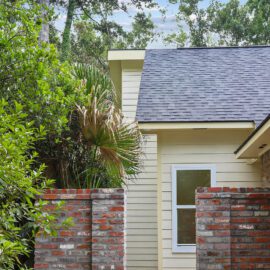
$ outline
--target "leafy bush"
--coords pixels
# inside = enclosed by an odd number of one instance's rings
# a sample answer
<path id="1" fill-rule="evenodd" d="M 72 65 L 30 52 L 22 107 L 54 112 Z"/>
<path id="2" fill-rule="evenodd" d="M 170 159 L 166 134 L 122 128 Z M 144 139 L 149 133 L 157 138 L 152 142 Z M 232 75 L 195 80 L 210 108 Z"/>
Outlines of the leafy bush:
<path id="1" fill-rule="evenodd" d="M 33 249 L 33 238 L 39 227 L 48 234 L 53 232 L 52 224 L 56 217 L 51 216 L 42 210 L 44 204 L 41 200 L 34 202 L 36 197 L 52 184 L 51 178 L 56 179 L 57 186 L 62 187 L 87 188 L 92 187 L 118 187 L 122 185 L 126 177 L 133 177 L 140 171 L 140 144 L 141 136 L 136 124 L 128 124 L 124 122 L 121 112 L 118 107 L 119 101 L 119 95 L 115 93 L 112 83 L 109 78 L 98 70 L 90 66 L 77 66 L 74 73 L 71 72 L 72 68 L 64 63 L 59 63 L 57 50 L 51 45 L 37 42 L 41 27 L 42 10 L 35 0 L 2 0 L 0 7 L 0 143 L 0 269 L 22 269 L 26 267 L 25 259 Z"/>
<path id="2" fill-rule="evenodd" d="M 69 111 L 75 107 L 75 103 L 80 97 L 76 91 L 77 87 L 77 82 L 71 74 L 69 65 L 59 62 L 57 52 L 52 45 L 44 43 L 39 43 L 38 38 L 41 28 L 42 8 L 35 0 L 2 0 L 0 6 L 0 99 L 6 100 L 0 102 L 0 254 L 0 269 L 17 269 L 23 266 L 33 248 L 33 238 L 39 227 L 48 233 L 52 232 L 51 226 L 55 217 L 49 215 L 41 209 L 44 203 L 40 201 L 34 204 L 34 200 L 38 194 L 42 193 L 44 189 L 51 185 L 52 181 L 45 179 L 42 173 L 45 169 L 43 164 L 44 157 L 53 156 L 51 145 L 57 144 L 57 140 L 67 127 Z"/>
<path id="3" fill-rule="evenodd" d="M 43 139 L 34 142 L 36 151 L 39 153 L 38 159 L 40 164 L 45 163 L 49 165 L 51 163 L 58 164 L 57 160 L 61 159 L 62 145 L 65 145 L 65 132 L 67 133 L 70 112 L 75 108 L 75 103 L 80 103 L 81 95 L 77 90 L 79 85 L 74 77 L 71 73 L 71 67 L 66 63 L 61 63 L 58 58 L 59 55 L 54 46 L 46 43 L 40 43 L 38 38 L 40 33 L 43 15 L 41 6 L 35 0 L 2 0 L 0 7 L 0 98 L 4 98 L 8 102 L 10 107 L 14 107 L 15 102 L 23 104 L 22 110 L 26 114 L 24 122 L 32 122 L 33 127 L 45 129 L 46 133 Z M 50 178 L 49 169 L 45 169 L 46 175 Z M 48 20 L 51 13 L 48 9 Z"/>
<path id="4" fill-rule="evenodd" d="M 52 180 L 47 180 L 42 176 L 43 166 L 37 166 L 35 163 L 36 153 L 33 146 L 35 141 L 39 138 L 44 135 L 43 132 L 32 127 L 32 123 L 25 123 L 26 114 L 22 112 L 23 107 L 15 102 L 15 109 L 9 109 L 8 103 L 2 100 L 0 104 L 0 200 L 0 269 L 14 269 L 14 266 L 19 264 L 22 256 L 27 256 L 31 249 L 29 248 L 32 244 L 32 240 L 37 228 L 49 225 L 51 217 L 41 210 L 43 203 L 41 200 L 35 204 L 35 197 L 42 192 L 52 184 Z"/>
<path id="5" fill-rule="evenodd" d="M 4 98 L 12 107 L 15 101 L 24 105 L 23 111 L 27 113 L 27 121 L 33 121 L 35 127 L 43 126 L 50 133 L 59 134 L 66 125 L 68 121 L 67 116 L 77 97 L 76 88 L 76 82 L 71 75 L 69 66 L 59 62 L 57 52 L 53 45 L 45 43 L 39 44 L 38 38 L 41 28 L 42 9 L 35 1 L 29 0 L 2 0 L 0 7 L 0 98 Z"/>

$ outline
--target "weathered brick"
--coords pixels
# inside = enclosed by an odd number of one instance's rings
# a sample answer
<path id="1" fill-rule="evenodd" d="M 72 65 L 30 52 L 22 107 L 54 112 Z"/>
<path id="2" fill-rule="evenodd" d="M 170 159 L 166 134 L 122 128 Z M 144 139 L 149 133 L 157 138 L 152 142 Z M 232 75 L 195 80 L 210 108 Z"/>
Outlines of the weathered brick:
<path id="1" fill-rule="evenodd" d="M 104 269 L 125 270 L 125 217 L 124 213 L 125 207 L 125 194 L 123 189 L 96 189 L 92 190 L 86 189 L 50 189 L 42 198 L 48 201 L 48 205 L 45 206 L 44 210 L 54 214 L 56 210 L 56 204 L 60 201 L 65 201 L 65 204 L 61 210 L 57 210 L 58 214 L 57 220 L 60 224 L 66 217 L 73 217 L 74 226 L 67 229 L 58 228 L 57 236 L 53 237 L 43 238 L 41 232 L 36 238 L 35 261 L 35 269 L 43 270 L 48 269 L 75 269 L 79 270 L 100 269 Z"/>
<path id="2" fill-rule="evenodd" d="M 211 230 L 223 230 L 230 229 L 230 224 L 209 224 L 211 225 L 207 225 L 206 228 L 206 229 Z"/>
<path id="3" fill-rule="evenodd" d="M 120 206 L 116 207 L 112 207 L 108 210 L 111 211 L 115 212 L 113 211 L 120 211 L 118 212 L 123 211 L 124 211 L 124 207 Z"/>
<path id="4" fill-rule="evenodd" d="M 100 225 L 99 228 L 101 231 L 105 231 L 104 230 L 108 231 L 113 229 L 113 227 L 109 225 Z"/>
<path id="5" fill-rule="evenodd" d="M 37 269 L 48 269 L 49 265 L 50 264 L 45 263 L 47 264 L 43 263 L 35 263 L 34 268 Z"/>
<path id="6" fill-rule="evenodd" d="M 38 244 L 40 243 L 36 244 L 36 249 L 41 250 L 51 249 L 55 249 L 59 247 L 58 246 L 57 244 Z M 37 240 L 38 242 L 38 239 Z"/>
<path id="7" fill-rule="evenodd" d="M 51 253 L 52 256 L 64 256 L 65 255 L 65 251 L 57 250 L 53 250 Z"/>
<path id="8" fill-rule="evenodd" d="M 63 235 L 63 237 L 68 236 L 74 236 L 75 235 L 75 231 L 60 231 L 59 234 L 62 238 Z"/>
<path id="9" fill-rule="evenodd" d="M 196 221 L 197 235 L 197 270 L 218 269 L 227 270 L 238 269 L 270 269 L 270 189 L 268 188 L 205 188 L 199 188 L 196 195 L 197 215 Z M 226 206 L 225 208 L 218 210 L 217 205 Z M 269 153 L 269 161 L 270 159 L 270 151 Z"/>
<path id="10" fill-rule="evenodd" d="M 94 223 L 103 224 L 107 223 L 107 219 L 98 219 L 94 218 L 92 222 Z"/>
<path id="11" fill-rule="evenodd" d="M 268 216 L 269 218 L 269 211 L 254 211 L 254 216 L 266 216 L 267 217 Z"/>

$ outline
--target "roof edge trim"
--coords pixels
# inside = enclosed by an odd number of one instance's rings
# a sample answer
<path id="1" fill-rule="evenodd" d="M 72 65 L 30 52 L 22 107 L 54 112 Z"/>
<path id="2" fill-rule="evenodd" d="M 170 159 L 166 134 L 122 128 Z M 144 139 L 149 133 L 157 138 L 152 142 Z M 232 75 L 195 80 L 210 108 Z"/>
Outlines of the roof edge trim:
<path id="1" fill-rule="evenodd" d="M 192 122 L 140 122 L 139 120 L 139 128 L 143 130 L 170 130 L 191 129 L 252 129 L 252 131 L 255 127 L 255 122 L 253 121 L 214 121 Z"/>
<path id="2" fill-rule="evenodd" d="M 144 60 L 145 54 L 145 50 L 112 50 L 108 51 L 108 61 L 114 61 L 135 60 Z"/>
<path id="3" fill-rule="evenodd" d="M 246 148 L 248 148 L 251 143 L 252 145 L 252 141 L 256 140 L 261 134 L 260 133 L 264 131 L 264 127 L 266 127 L 268 122 L 270 123 L 270 113 L 262 122 L 247 138 L 237 149 L 237 150 L 233 153 L 237 155 L 237 159 L 238 158 L 241 156 L 242 152 L 244 152 Z"/>

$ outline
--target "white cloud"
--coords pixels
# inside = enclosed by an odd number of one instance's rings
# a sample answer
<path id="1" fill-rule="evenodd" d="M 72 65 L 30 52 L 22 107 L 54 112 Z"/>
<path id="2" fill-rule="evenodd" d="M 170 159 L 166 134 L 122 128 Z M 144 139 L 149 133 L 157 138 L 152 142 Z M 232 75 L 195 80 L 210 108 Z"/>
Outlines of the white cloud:
<path id="1" fill-rule="evenodd" d="M 189 17 L 190 20 L 194 22 L 194 20 L 195 22 L 197 18 L 196 14 L 191 14 Z"/>

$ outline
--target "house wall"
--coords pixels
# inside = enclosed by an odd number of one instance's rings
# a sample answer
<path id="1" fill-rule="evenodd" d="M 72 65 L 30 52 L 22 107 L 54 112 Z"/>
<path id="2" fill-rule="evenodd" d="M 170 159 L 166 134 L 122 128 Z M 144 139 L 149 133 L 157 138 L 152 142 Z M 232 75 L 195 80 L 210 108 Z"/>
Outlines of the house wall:
<path id="1" fill-rule="evenodd" d="M 171 164 L 215 163 L 217 167 L 217 186 L 223 186 L 248 187 L 261 186 L 261 173 L 259 164 L 248 165 L 244 160 L 236 160 L 233 153 L 248 135 L 248 131 L 224 130 L 193 130 L 171 131 L 165 130 L 163 131 L 145 135 L 143 163 L 143 172 L 138 176 L 137 180 L 128 182 L 127 197 L 127 269 L 154 270 L 152 269 L 173 270 L 180 269 L 184 270 L 196 269 L 196 254 L 180 254 L 172 253 L 171 186 Z M 142 69 L 143 61 L 121 61 L 122 112 L 129 121 L 135 120 Z"/>
<path id="2" fill-rule="evenodd" d="M 148 134 L 143 136 L 143 149 L 142 164 L 143 166 L 142 173 L 138 175 L 136 180 L 128 181 L 127 190 L 127 234 L 126 238 L 127 254 L 127 270 L 152 270 L 157 269 L 158 254 L 157 227 L 157 141 L 157 135 L 153 134 Z M 143 61 L 121 61 L 122 75 L 121 83 L 122 87 L 122 110 L 125 117 L 128 121 L 134 121 L 135 119 L 139 90 Z"/>
<path id="3" fill-rule="evenodd" d="M 167 270 L 174 270 L 179 269 L 187 270 L 196 269 L 196 255 L 192 253 L 172 253 L 172 200 L 171 196 L 172 192 L 172 188 L 171 165 L 176 164 L 215 164 L 217 171 L 216 179 L 217 181 L 217 186 L 242 187 L 254 187 L 261 186 L 261 174 L 260 163 L 248 165 L 245 160 L 237 160 L 233 152 L 248 135 L 248 131 L 226 130 L 183 130 L 181 131 L 164 131 L 158 133 L 158 158 L 160 161 L 159 181 L 161 182 L 161 198 L 158 198 L 162 201 L 160 210 L 162 218 L 162 227 L 159 231 L 162 247 L 162 254 L 159 253 L 160 269 Z"/>
<path id="4" fill-rule="evenodd" d="M 137 269 L 144 270 L 156 270 L 158 258 L 157 221 L 157 136 L 149 134 L 144 136 L 142 163 L 143 167 L 142 173 L 138 175 L 137 179 L 132 181 L 128 181 L 127 190 L 127 234 L 126 238 L 127 252 L 127 270 L 133 270 Z"/>
<path id="5" fill-rule="evenodd" d="M 124 115 L 128 120 L 133 121 L 135 120 L 137 106 L 139 90 L 141 78 L 142 70 L 142 62 L 136 62 L 122 61 L 121 65 L 122 67 L 122 110 Z"/>

